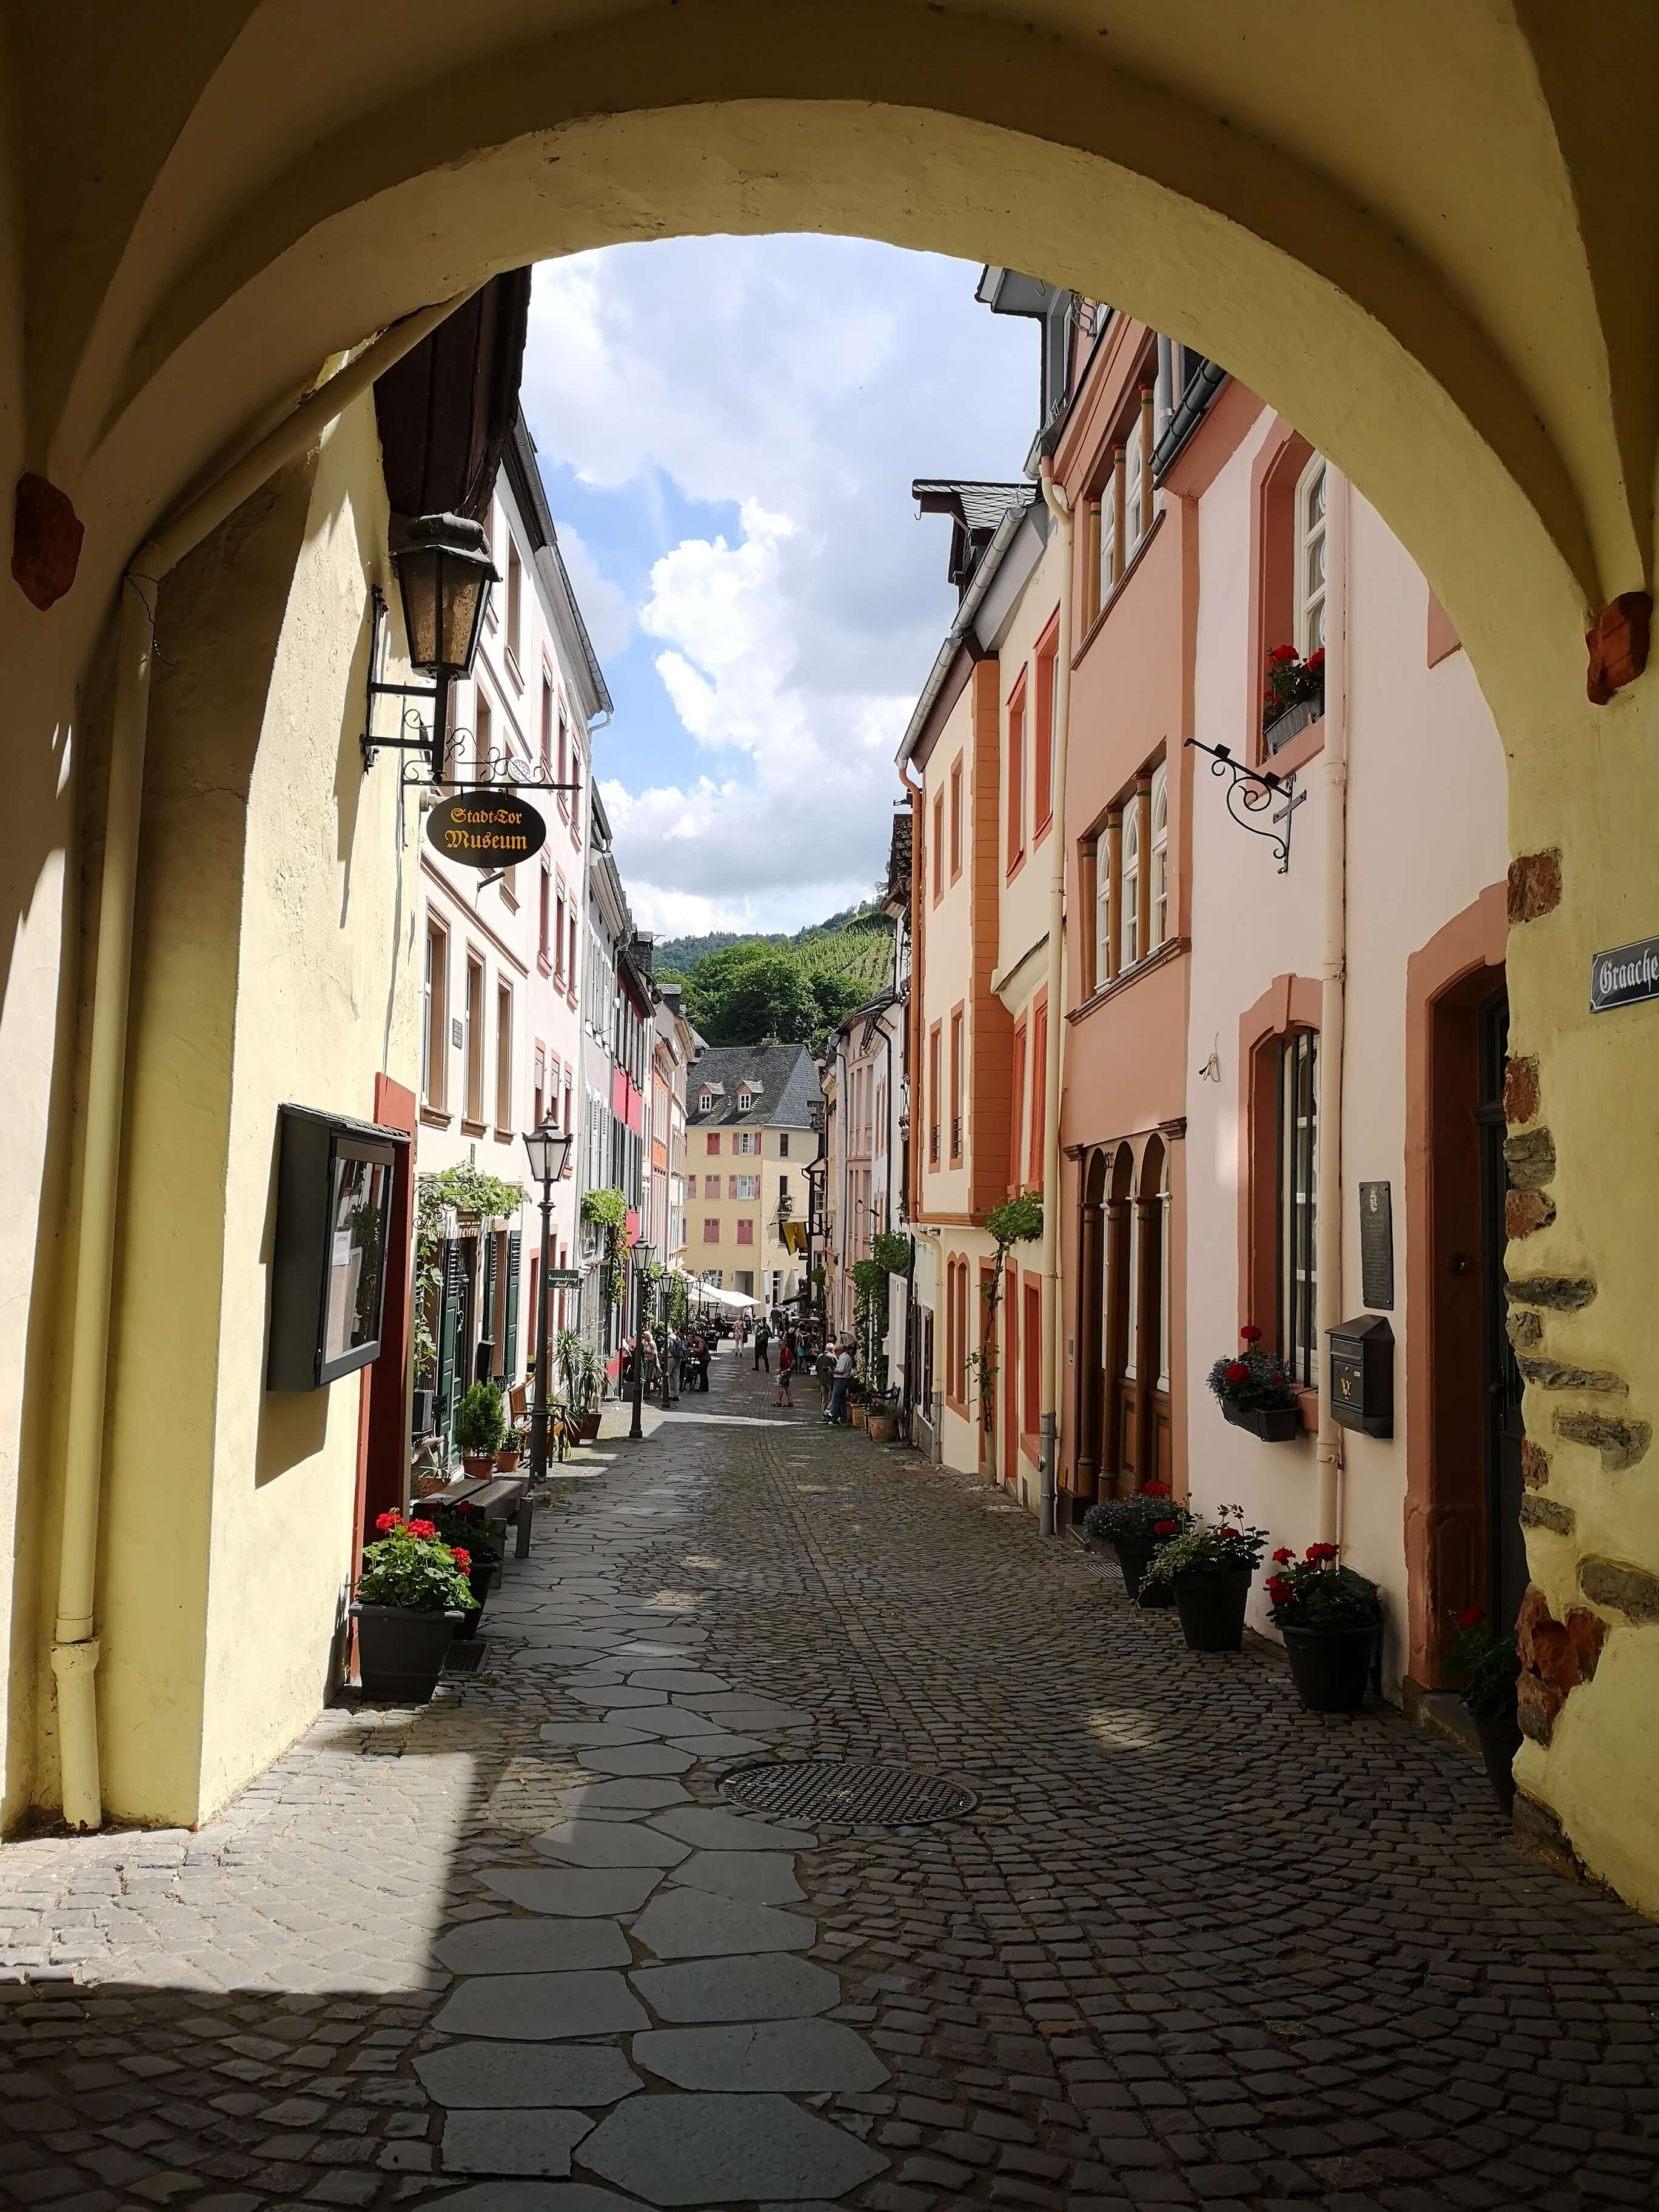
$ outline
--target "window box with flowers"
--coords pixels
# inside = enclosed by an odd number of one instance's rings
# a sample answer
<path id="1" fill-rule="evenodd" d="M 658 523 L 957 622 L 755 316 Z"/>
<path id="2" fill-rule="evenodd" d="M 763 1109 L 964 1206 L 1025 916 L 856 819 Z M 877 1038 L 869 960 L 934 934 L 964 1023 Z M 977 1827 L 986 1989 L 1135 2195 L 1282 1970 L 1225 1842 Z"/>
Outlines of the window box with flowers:
<path id="1" fill-rule="evenodd" d="M 1267 1532 L 1246 1523 L 1237 1505 L 1221 1505 L 1213 1525 L 1193 1516 L 1185 1529 L 1161 1545 L 1148 1564 L 1143 1582 L 1172 1588 L 1188 1648 L 1204 1652 L 1241 1650 L 1249 1589 L 1267 1545 Z"/>
<path id="2" fill-rule="evenodd" d="M 1262 1330 L 1249 1323 L 1240 1331 L 1244 1350 L 1231 1358 L 1216 1360 L 1206 1378 L 1225 1419 L 1231 1425 L 1248 1430 L 1263 1441 L 1286 1441 L 1296 1437 L 1303 1431 L 1300 1406 L 1293 1380 L 1279 1358 L 1261 1349 Z"/>
<path id="3" fill-rule="evenodd" d="M 1522 1668 L 1516 1633 L 1495 1633 L 1481 1608 L 1469 1606 L 1457 1614 L 1458 1633 L 1446 1656 L 1447 1672 L 1465 1677 L 1460 1692 L 1462 1704 L 1475 1723 L 1486 1768 L 1500 1810 L 1506 1818 L 1512 1814 L 1516 1788 L 1512 1765 L 1522 1739 L 1518 1720 L 1518 1686 Z"/>
<path id="4" fill-rule="evenodd" d="M 1263 693 L 1262 738 L 1267 753 L 1274 754 L 1324 714 L 1325 656 L 1322 646 L 1304 659 L 1291 645 L 1283 644 L 1273 647 L 1267 655 L 1267 680 Z"/>
<path id="5" fill-rule="evenodd" d="M 1310 1547 L 1299 1561 L 1288 1547 L 1274 1551 L 1266 1586 L 1272 1620 L 1284 1637 L 1292 1679 L 1304 1706 L 1314 1712 L 1358 1711 L 1363 1707 L 1381 1635 L 1382 1613 L 1377 1585 L 1340 1563 L 1338 1546 L 1320 1542 Z"/>
<path id="6" fill-rule="evenodd" d="M 469 1552 L 453 1548 L 440 1538 L 434 1522 L 419 1517 L 407 1520 L 395 1511 L 381 1515 L 375 1524 L 381 1540 L 366 1547 L 351 1614 L 357 1623 L 361 1687 L 365 1698 L 416 1704 L 429 1701 L 455 1629 L 471 1604 Z"/>
<path id="7" fill-rule="evenodd" d="M 1156 1550 L 1185 1530 L 1192 1517 L 1187 1509 L 1172 1502 L 1168 1486 L 1152 1480 L 1127 1498 L 1102 1499 L 1091 1508 L 1084 1519 L 1084 1530 L 1091 1541 L 1109 1546 L 1115 1551 L 1130 1602 L 1140 1601 L 1146 1569 Z M 1173 1603 L 1173 1593 L 1166 1583 L 1153 1583 L 1147 1588 L 1144 1601 L 1151 1605 Z"/>

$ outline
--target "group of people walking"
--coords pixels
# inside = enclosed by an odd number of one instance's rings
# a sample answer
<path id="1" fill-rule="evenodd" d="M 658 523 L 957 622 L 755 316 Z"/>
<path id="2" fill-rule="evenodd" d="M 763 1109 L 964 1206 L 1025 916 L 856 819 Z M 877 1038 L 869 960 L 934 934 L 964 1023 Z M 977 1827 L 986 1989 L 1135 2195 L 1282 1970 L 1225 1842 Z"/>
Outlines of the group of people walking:
<path id="1" fill-rule="evenodd" d="M 752 1343 L 755 1371 L 771 1374 L 771 1346 L 778 1345 L 775 1405 L 793 1407 L 793 1384 L 803 1369 L 810 1370 L 819 1388 L 821 1409 L 827 1425 L 848 1425 L 847 1396 L 854 1371 L 854 1339 L 843 1335 L 832 1345 L 822 1340 L 815 1324 L 801 1325 L 775 1316 L 770 1319 L 763 1312 L 751 1326 L 746 1313 L 739 1321 L 737 1334 L 739 1350 Z M 636 1345 L 623 1346 L 623 1371 L 629 1374 L 635 1357 L 643 1359 L 645 1384 L 653 1393 L 661 1386 L 663 1358 L 666 1357 L 671 1389 L 708 1393 L 714 1334 L 695 1326 L 684 1333 L 675 1326 L 661 1348 L 649 1328 L 642 1332 Z"/>

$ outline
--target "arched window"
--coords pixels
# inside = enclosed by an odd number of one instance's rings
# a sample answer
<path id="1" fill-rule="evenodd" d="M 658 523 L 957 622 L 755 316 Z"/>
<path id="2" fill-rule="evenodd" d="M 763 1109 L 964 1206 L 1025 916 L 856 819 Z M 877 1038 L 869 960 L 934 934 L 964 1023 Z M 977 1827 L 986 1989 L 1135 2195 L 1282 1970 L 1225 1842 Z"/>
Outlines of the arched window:
<path id="1" fill-rule="evenodd" d="M 1168 862 L 1168 795 L 1166 767 L 1161 763 L 1153 775 L 1150 797 L 1150 911 L 1148 952 L 1155 951 L 1164 943 L 1168 933 L 1169 880 Z"/>
<path id="2" fill-rule="evenodd" d="M 1307 465 L 1297 482 L 1295 508 L 1297 647 L 1304 659 L 1325 647 L 1326 637 L 1327 556 L 1327 471 L 1324 458 L 1316 453 Z"/>
<path id="3" fill-rule="evenodd" d="M 1145 511 L 1142 458 L 1145 441 L 1141 422 L 1139 417 L 1127 443 L 1125 466 L 1125 533 L 1124 556 L 1126 564 L 1133 556 L 1152 518 Z"/>
<path id="4" fill-rule="evenodd" d="M 1159 1334 L 1158 1389 L 1166 1394 L 1170 1389 L 1171 1315 L 1170 1274 L 1171 1235 L 1171 1195 L 1170 1180 L 1170 1154 L 1166 1148 L 1164 1156 L 1158 1186 L 1160 1255 L 1159 1260 Z"/>
<path id="5" fill-rule="evenodd" d="M 1120 969 L 1127 969 L 1140 958 L 1139 928 L 1139 880 L 1141 864 L 1141 810 L 1139 803 L 1131 803 L 1126 809 L 1122 821 L 1119 934 Z"/>

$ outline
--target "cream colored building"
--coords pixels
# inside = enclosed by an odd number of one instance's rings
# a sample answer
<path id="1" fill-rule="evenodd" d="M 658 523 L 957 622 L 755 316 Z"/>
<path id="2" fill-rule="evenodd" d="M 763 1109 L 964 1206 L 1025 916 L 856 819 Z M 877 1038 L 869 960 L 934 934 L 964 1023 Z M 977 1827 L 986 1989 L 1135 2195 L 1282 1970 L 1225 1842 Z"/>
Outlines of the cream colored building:
<path id="1" fill-rule="evenodd" d="M 689 1272 L 715 1286 L 755 1297 L 765 1312 L 799 1295 L 805 1284 L 805 1257 L 789 1248 L 783 1233 L 786 1224 L 805 1224 L 808 1212 L 807 1165 L 818 1152 L 811 1112 L 819 1096 L 817 1068 L 806 1046 L 769 1044 L 707 1048 L 687 1072 L 684 1263 Z"/>

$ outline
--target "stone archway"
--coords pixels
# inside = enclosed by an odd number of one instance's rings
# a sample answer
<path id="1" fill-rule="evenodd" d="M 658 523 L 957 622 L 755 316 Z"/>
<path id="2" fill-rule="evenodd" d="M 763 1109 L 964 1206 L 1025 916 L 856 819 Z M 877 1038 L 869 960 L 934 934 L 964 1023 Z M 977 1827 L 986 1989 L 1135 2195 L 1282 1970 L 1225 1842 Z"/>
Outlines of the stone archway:
<path id="1" fill-rule="evenodd" d="M 1582 1531 L 1538 1538 L 1532 1566 L 1559 1614 L 1591 1565 L 1625 1635 L 1575 1706 L 1572 1742 L 1527 1750 L 1522 1778 L 1613 1878 L 1659 1901 L 1659 1865 L 1631 1852 L 1607 1779 L 1638 1758 L 1659 1672 L 1659 1639 L 1634 1627 L 1659 1601 L 1652 1529 L 1603 1478 L 1644 1449 L 1659 1376 L 1648 1319 L 1659 1300 L 1653 1169 L 1639 1129 L 1659 1051 L 1640 1009 L 1597 1019 L 1583 1009 L 1587 957 L 1653 926 L 1633 891 L 1651 881 L 1650 678 L 1593 707 L 1584 698 L 1584 623 L 1651 575 L 1659 222 L 1650 218 L 1644 94 L 1659 61 L 1659 23 L 1623 24 L 1619 70 L 1586 71 L 1559 11 L 1431 3 L 1336 24 L 1310 0 L 1278 9 L 1273 37 L 1243 40 L 1190 15 L 1042 0 L 1012 18 L 947 5 L 724 0 L 554 14 L 534 0 L 471 11 L 293 10 L 165 1 L 86 43 L 72 10 L 30 20 L 14 40 L 7 179 L 15 245 L 0 267 L 0 337 L 17 403 L 0 416 L 6 463 L 65 495 L 84 533 L 74 588 L 45 615 L 15 590 L 0 605 L 12 704 L 3 1017 L 13 1084 L 0 1129 L 0 1177 L 18 1197 L 0 1259 L 31 1290 L 0 1335 L 15 1413 L 0 1441 L 0 1516 L 17 1523 L 21 1465 L 43 1492 L 52 1464 L 53 1264 L 70 1177 L 76 1025 L 74 884 L 96 845 L 101 793 L 82 787 L 80 735 L 116 580 L 148 526 L 366 331 L 505 266 L 609 240 L 716 229 L 838 229 L 1000 261 L 1111 300 L 1218 359 L 1280 409 L 1368 495 L 1420 562 L 1470 652 L 1511 758 L 1514 1049 L 1538 1064 L 1540 1110 L 1528 1136 L 1541 1201 L 1528 1267 L 1596 1284 L 1594 1308 L 1551 1313 L 1553 1357 L 1621 1384 L 1620 1440 L 1553 1425 L 1547 1384 L 1528 1386 L 1529 1425 L 1553 1443 Z M 41 533 L 17 545 L 28 577 L 66 560 L 70 525 L 48 504 Z"/>

